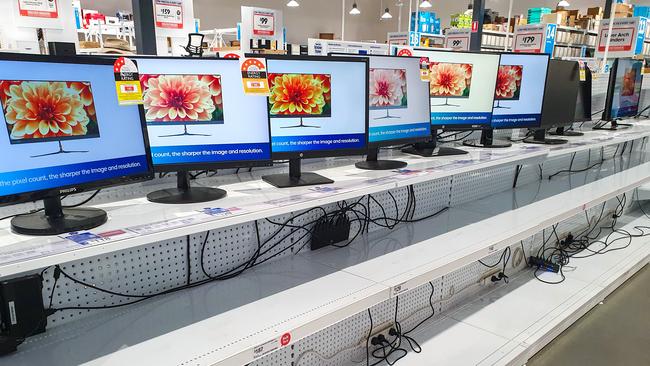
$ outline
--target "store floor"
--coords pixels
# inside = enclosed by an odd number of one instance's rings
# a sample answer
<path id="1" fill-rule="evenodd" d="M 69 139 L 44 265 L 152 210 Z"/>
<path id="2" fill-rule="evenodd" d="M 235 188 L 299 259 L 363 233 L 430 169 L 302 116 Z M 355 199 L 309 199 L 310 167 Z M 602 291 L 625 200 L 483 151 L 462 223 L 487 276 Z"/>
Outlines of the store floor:
<path id="1" fill-rule="evenodd" d="M 526 366 L 575 366 L 579 365 L 600 366 L 623 365 L 627 366 L 650 365 L 650 265 L 647 265 L 606 298 L 602 305 L 597 306 L 585 315 L 533 357 Z"/>

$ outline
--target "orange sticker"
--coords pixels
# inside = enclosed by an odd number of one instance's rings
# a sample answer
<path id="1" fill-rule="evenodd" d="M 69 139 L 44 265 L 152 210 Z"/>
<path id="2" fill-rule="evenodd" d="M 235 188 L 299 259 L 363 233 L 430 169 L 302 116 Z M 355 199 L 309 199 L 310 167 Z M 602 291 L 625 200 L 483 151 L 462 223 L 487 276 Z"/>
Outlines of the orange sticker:
<path id="1" fill-rule="evenodd" d="M 242 81 L 245 94 L 263 96 L 268 96 L 270 92 L 267 76 L 266 60 L 262 58 L 244 58 L 240 58 L 240 67 L 242 75 Z"/>

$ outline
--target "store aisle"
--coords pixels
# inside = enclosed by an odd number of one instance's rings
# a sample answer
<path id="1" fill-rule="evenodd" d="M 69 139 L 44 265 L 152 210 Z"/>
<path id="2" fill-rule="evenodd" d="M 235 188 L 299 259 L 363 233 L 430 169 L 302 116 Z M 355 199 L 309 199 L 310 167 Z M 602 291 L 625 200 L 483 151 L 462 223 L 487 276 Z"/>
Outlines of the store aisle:
<path id="1" fill-rule="evenodd" d="M 623 365 L 627 366 L 650 365 L 650 264 L 646 266 L 615 291 L 600 305 L 594 308 L 533 357 L 526 366 L 568 366 L 581 365 L 600 366 Z"/>

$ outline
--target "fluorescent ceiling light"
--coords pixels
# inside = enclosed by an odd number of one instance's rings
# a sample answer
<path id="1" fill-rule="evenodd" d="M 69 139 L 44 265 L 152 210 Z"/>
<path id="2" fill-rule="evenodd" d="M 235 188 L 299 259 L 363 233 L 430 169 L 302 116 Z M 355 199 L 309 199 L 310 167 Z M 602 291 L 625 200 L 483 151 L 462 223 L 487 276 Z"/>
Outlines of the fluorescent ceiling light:
<path id="1" fill-rule="evenodd" d="M 361 13 L 357 6 L 356 1 L 354 4 L 353 2 L 352 8 L 349 13 L 349 14 L 353 15 L 357 15 Z"/>

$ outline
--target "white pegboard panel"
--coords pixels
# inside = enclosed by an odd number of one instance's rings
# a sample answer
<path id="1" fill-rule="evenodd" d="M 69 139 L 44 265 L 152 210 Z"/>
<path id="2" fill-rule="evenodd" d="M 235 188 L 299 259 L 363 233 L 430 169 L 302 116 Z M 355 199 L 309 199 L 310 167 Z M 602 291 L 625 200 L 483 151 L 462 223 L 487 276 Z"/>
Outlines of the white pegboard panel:
<path id="1" fill-rule="evenodd" d="M 450 206 L 453 207 L 496 193 L 512 188 L 514 180 L 515 170 L 515 166 L 503 166 L 505 167 L 487 168 L 452 176 L 452 184 Z"/>
<path id="2" fill-rule="evenodd" d="M 293 346 L 282 348 L 247 365 L 248 366 L 266 366 L 291 365 L 291 360 L 293 357 Z"/>
<path id="3" fill-rule="evenodd" d="M 85 283 L 104 289 L 123 294 L 134 295 L 148 295 L 183 285 L 187 280 L 186 241 L 182 238 L 155 243 L 150 245 L 113 253 L 79 261 L 62 264 L 61 269 L 70 276 Z M 133 298 L 112 295 L 77 284 L 61 275 L 54 290 L 52 304 L 54 308 L 87 306 L 91 307 L 113 305 L 138 300 Z M 51 327 L 82 317 L 90 315 L 88 310 L 69 310 L 56 313 L 47 319 Z M 46 306 L 50 303 L 50 296 L 52 292 L 54 267 L 44 272 L 43 295 Z"/>
<path id="4" fill-rule="evenodd" d="M 414 219 L 421 218 L 436 212 L 445 207 L 450 206 L 451 177 L 448 177 L 413 185 L 416 199 L 416 209 Z"/>

